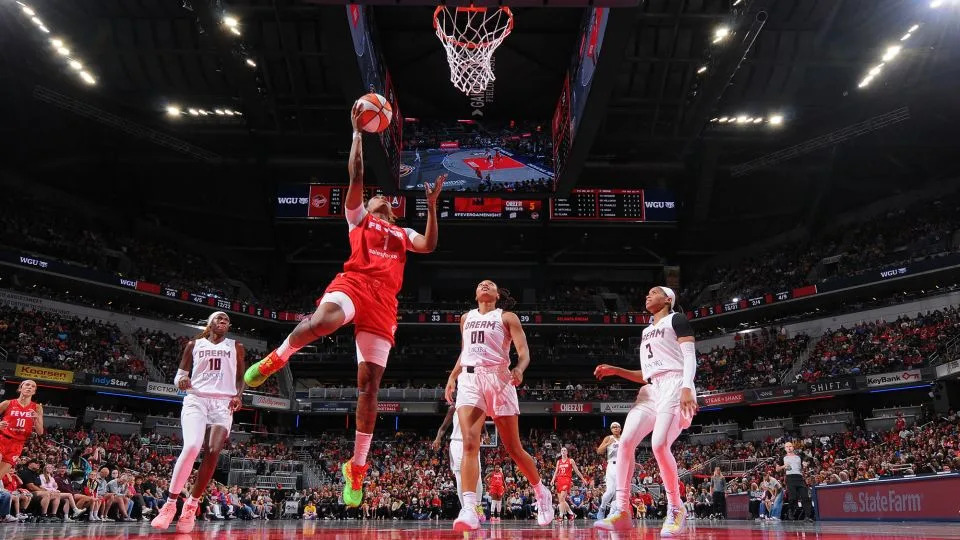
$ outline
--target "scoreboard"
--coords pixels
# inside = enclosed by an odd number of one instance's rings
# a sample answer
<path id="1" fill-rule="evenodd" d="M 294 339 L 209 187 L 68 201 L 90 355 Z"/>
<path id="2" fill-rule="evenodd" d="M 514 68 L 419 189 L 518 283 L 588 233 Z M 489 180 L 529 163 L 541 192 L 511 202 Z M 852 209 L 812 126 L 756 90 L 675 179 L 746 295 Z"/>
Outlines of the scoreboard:
<path id="1" fill-rule="evenodd" d="M 442 198 L 437 201 L 437 215 L 439 220 L 489 220 L 523 222 L 534 222 L 543 220 L 543 200 L 515 200 L 498 197 L 481 197 L 464 197 Z M 425 219 L 427 214 L 427 204 L 425 198 L 417 198 L 415 204 L 414 218 Z"/>
<path id="2" fill-rule="evenodd" d="M 276 218 L 308 219 L 343 218 L 345 214 L 344 207 L 348 186 L 338 185 L 298 184 L 300 185 L 281 185 L 278 189 L 278 194 L 276 200 Z M 405 217 L 406 209 L 405 197 L 401 195 L 386 195 L 392 206 L 393 213 L 398 217 Z M 365 197 L 383 194 L 382 190 L 375 188 L 365 188 Z"/>
<path id="3" fill-rule="evenodd" d="M 564 198 L 556 197 L 551 200 L 550 219 L 560 221 L 616 221 L 633 222 L 656 221 L 676 221 L 675 203 L 669 193 L 661 190 L 625 189 L 574 189 L 569 196 Z M 654 195 L 655 200 L 647 200 L 648 193 Z M 664 198 L 671 199 L 665 202 Z"/>

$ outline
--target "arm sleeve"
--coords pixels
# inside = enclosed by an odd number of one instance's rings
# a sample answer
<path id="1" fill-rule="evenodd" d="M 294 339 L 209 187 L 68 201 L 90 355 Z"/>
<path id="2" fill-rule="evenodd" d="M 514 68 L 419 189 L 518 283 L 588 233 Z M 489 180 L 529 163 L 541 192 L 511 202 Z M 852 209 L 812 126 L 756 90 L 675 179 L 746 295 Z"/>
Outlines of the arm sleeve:
<path id="1" fill-rule="evenodd" d="M 671 323 L 675 333 L 678 338 L 687 337 L 694 337 L 695 335 L 693 330 L 688 320 L 685 315 L 678 313 L 671 318 Z"/>
<path id="2" fill-rule="evenodd" d="M 696 374 L 697 365 L 695 344 L 692 342 L 685 342 L 679 344 L 682 355 L 683 363 L 683 373 L 682 388 L 694 389 L 694 382 Z"/>
<path id="3" fill-rule="evenodd" d="M 361 205 L 353 209 L 345 208 L 345 214 L 348 225 L 349 231 L 351 231 L 358 226 L 366 215 L 367 211 L 362 203 Z"/>
<path id="4" fill-rule="evenodd" d="M 407 250 L 411 250 L 413 247 L 413 243 L 414 239 L 422 235 L 413 229 L 409 228 L 403 228 L 404 231 L 407 237 L 408 241 L 406 242 Z"/>

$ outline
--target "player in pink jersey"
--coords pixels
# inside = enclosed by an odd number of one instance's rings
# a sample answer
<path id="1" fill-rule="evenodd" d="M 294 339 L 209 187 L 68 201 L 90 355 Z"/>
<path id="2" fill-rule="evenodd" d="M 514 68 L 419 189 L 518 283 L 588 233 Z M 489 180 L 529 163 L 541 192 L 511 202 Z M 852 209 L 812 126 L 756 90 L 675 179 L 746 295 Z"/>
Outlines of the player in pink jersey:
<path id="1" fill-rule="evenodd" d="M 353 138 L 348 165 L 350 180 L 345 202 L 351 252 L 342 272 L 330 283 L 312 315 L 301 322 L 279 347 L 247 370 L 244 381 L 251 387 L 260 386 L 271 375 L 282 369 L 296 351 L 350 323 L 354 323 L 358 366 L 355 446 L 353 457 L 341 466 L 344 482 L 343 500 L 348 507 L 359 507 L 363 500 L 362 483 L 368 467 L 367 457 L 377 417 L 377 395 L 397 328 L 397 295 L 401 289 L 407 252 L 430 253 L 436 248 L 438 237 L 436 203 L 446 175 L 439 176 L 432 187 L 425 183 L 427 206 L 427 225 L 423 236 L 412 229 L 397 226 L 389 201 L 381 196 L 371 198 L 365 208 L 363 204 L 363 169 L 362 132 L 358 127 L 360 108 L 358 103 L 352 110 Z"/>
<path id="2" fill-rule="evenodd" d="M 523 375 L 531 360 L 525 334 L 517 315 L 504 309 L 510 309 L 515 303 L 506 290 L 499 290 L 494 282 L 486 279 L 478 285 L 476 291 L 477 308 L 461 316 L 462 351 L 446 385 L 445 396 L 448 403 L 454 403 L 454 396 L 463 439 L 463 454 L 461 466 L 461 480 L 465 490 L 476 485 L 480 473 L 477 458 L 484 424 L 488 415 L 492 417 L 505 448 L 521 472 L 533 486 L 537 502 L 537 522 L 542 526 L 549 525 L 554 518 L 551 494 L 543 484 L 533 459 L 523 448 L 520 441 L 518 424 L 519 406 L 516 388 L 523 380 Z M 463 491 L 463 508 L 454 523 L 454 531 L 475 530 L 479 528 L 479 520 L 473 509 L 480 494 L 472 491 Z M 510 344 L 515 347 L 518 357 L 517 365 L 510 370 Z"/>
<path id="3" fill-rule="evenodd" d="M 39 435 L 43 435 L 44 431 L 42 404 L 32 401 L 37 389 L 36 382 L 28 379 L 21 382 L 18 388 L 19 395 L 17 399 L 0 401 L 0 412 L 3 416 L 0 422 L 0 477 L 6 475 L 16 463 L 19 458 L 25 444 L 34 431 Z"/>

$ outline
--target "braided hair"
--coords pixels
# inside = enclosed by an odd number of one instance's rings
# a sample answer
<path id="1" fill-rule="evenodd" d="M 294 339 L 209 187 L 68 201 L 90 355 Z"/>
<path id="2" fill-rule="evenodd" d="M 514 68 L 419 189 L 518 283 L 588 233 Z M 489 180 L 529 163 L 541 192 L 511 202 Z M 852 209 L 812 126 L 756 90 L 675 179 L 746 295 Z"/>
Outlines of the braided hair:
<path id="1" fill-rule="evenodd" d="M 504 310 L 505 311 L 510 311 L 517 304 L 517 300 L 512 297 L 509 289 L 503 288 L 498 288 L 499 297 L 496 303 L 496 307 Z"/>

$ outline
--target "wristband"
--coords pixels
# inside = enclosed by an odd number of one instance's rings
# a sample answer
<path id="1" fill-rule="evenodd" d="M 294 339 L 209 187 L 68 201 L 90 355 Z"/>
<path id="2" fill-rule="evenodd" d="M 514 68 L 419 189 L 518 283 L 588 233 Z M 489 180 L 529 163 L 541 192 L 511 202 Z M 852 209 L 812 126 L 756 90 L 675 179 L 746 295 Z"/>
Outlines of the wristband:
<path id="1" fill-rule="evenodd" d="M 360 131 L 354 131 L 353 134 L 353 139 L 362 139 L 362 132 Z"/>

